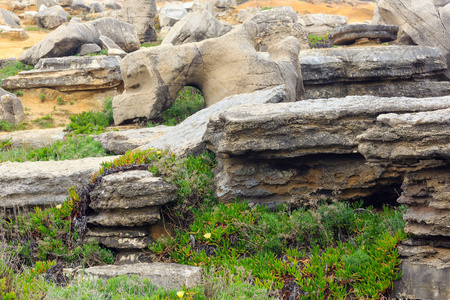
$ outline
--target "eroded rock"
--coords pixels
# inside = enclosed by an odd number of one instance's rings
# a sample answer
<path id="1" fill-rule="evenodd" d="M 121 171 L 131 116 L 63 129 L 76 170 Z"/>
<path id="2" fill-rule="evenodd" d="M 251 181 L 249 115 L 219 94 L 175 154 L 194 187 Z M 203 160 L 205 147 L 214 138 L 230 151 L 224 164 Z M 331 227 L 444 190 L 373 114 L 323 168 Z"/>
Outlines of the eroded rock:
<path id="1" fill-rule="evenodd" d="M 49 29 L 51 29 L 55 28 L 59 26 L 68 20 L 68 15 L 62 7 L 58 5 L 57 5 L 50 7 L 43 10 L 39 11 L 36 17 L 37 24 L 41 27 Z"/>
<path id="2" fill-rule="evenodd" d="M 24 113 L 23 106 L 21 100 L 17 96 L 10 94 L 5 94 L 0 97 L 0 120 L 6 121 L 10 123 L 17 123 L 17 124 L 22 122 L 24 118 Z"/>
<path id="3" fill-rule="evenodd" d="M 141 43 L 156 41 L 156 33 L 154 27 L 154 19 L 157 13 L 156 3 L 155 0 L 126 0 L 123 5 L 121 19 L 126 22 L 132 24 L 136 31 L 139 39 Z"/>
<path id="4" fill-rule="evenodd" d="M 332 44 L 337 45 L 346 45 L 354 43 L 359 39 L 366 38 L 373 40 L 378 40 L 381 42 L 389 42 L 397 39 L 397 34 L 399 27 L 395 25 L 381 25 L 359 24 L 351 24 L 336 28 L 330 33 L 329 38 Z"/>

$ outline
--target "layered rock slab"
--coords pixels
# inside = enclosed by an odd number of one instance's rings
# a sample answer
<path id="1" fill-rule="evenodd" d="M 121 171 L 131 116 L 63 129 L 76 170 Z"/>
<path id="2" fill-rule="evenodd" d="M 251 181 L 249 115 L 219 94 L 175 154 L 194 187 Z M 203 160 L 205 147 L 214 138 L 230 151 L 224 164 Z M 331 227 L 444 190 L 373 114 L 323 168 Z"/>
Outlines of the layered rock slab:
<path id="1" fill-rule="evenodd" d="M 216 194 L 222 201 L 230 201 L 236 196 L 259 202 L 270 202 L 289 201 L 312 202 L 326 198 L 347 199 L 360 199 L 390 190 L 394 196 L 394 188 L 398 189 L 406 172 L 443 165 L 443 163 L 422 161 L 412 163 L 405 168 L 389 168 L 380 164 L 368 165 L 366 160 L 358 151 L 358 136 L 375 126 L 377 117 L 388 112 L 405 113 L 446 109 L 450 107 L 450 97 L 421 99 L 409 98 L 385 98 L 364 96 L 358 97 L 353 96 L 340 99 L 328 99 L 308 100 L 292 103 L 267 104 L 256 107 L 244 106 L 229 109 L 210 121 L 204 139 L 217 155 L 218 167 L 215 172 Z"/>
<path id="2" fill-rule="evenodd" d="M 115 125 L 138 118 L 155 119 L 166 109 L 172 105 L 181 89 L 187 85 L 198 87 L 202 91 L 207 107 L 231 95 L 261 90 L 285 84 L 288 91 L 288 101 L 293 101 L 301 99 L 303 91 L 298 55 L 300 48 L 299 42 L 294 38 L 287 38 L 269 49 L 269 59 L 255 50 L 253 40 L 257 33 L 257 25 L 250 22 L 236 28 L 224 36 L 207 40 L 197 43 L 193 43 L 177 46 L 168 45 L 140 50 L 125 57 L 121 65 L 121 70 L 126 88 L 123 94 L 114 98 L 113 104 Z"/>
<path id="3" fill-rule="evenodd" d="M 334 28 L 328 37 L 333 45 L 346 45 L 354 43 L 359 39 L 365 38 L 369 39 L 378 40 L 381 42 L 389 42 L 397 39 L 397 34 L 399 27 L 395 25 L 381 25 L 359 24 L 350 24 L 345 26 Z"/>

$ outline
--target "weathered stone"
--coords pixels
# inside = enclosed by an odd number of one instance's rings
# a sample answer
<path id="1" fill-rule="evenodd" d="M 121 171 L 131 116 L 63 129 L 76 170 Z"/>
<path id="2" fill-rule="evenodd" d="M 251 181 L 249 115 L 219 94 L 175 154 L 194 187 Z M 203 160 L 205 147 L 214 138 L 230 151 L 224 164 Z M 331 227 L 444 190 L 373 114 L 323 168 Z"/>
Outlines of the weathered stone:
<path id="1" fill-rule="evenodd" d="M 450 31 L 445 29 L 443 22 L 440 17 L 437 7 L 433 4 L 433 0 L 378 0 L 372 21 L 372 24 L 390 24 L 400 26 L 399 37 L 406 35 L 410 37 L 414 43 L 418 45 L 439 47 L 442 51 L 447 60 L 447 63 L 450 63 Z M 447 70 L 446 75 L 450 79 L 450 70 Z"/>
<path id="2" fill-rule="evenodd" d="M 308 38 L 304 24 L 297 13 L 290 7 L 277 7 L 269 10 L 262 11 L 246 20 L 257 24 L 259 31 L 258 35 L 256 39 L 257 47 L 261 51 L 267 51 L 268 48 L 278 43 L 287 37 L 292 36 L 299 40 L 302 49 L 309 49 Z"/>
<path id="3" fill-rule="evenodd" d="M 55 28 L 59 26 L 68 20 L 68 15 L 62 7 L 58 5 L 39 11 L 36 16 L 37 24 L 41 27 L 49 29 L 51 29 Z"/>
<path id="4" fill-rule="evenodd" d="M 372 199 L 380 198 L 393 200 L 398 197 L 396 193 L 406 172 L 442 166 L 443 162 L 439 160 L 428 160 L 412 162 L 406 166 L 392 167 L 379 164 L 367 164 L 366 160 L 358 151 L 358 136 L 374 126 L 377 117 L 388 112 L 405 113 L 420 111 L 431 111 L 450 107 L 450 97 L 421 99 L 409 98 L 387 98 L 360 96 L 341 99 L 328 99 L 308 100 L 291 103 L 265 104 L 256 107 L 248 105 L 229 109 L 210 120 L 204 139 L 216 154 L 218 165 L 215 171 L 216 196 L 223 201 L 232 201 L 236 196 L 265 204 L 289 201 L 312 204 L 325 198 L 341 200 Z"/>
<path id="5" fill-rule="evenodd" d="M 181 2 L 166 2 L 161 8 L 159 11 L 159 22 L 161 27 L 169 26 L 173 26 L 187 14 L 186 10 L 183 6 Z"/>
<path id="6" fill-rule="evenodd" d="M 113 40 L 105 36 L 100 36 L 100 42 L 103 48 L 107 49 L 108 53 L 108 56 L 118 56 L 122 58 L 126 56 L 128 54 L 120 48 Z"/>
<path id="7" fill-rule="evenodd" d="M 6 26 L 14 28 L 21 28 L 20 23 L 20 19 L 17 15 L 10 11 L 0 8 L 0 25 Z"/>
<path id="8" fill-rule="evenodd" d="M 123 8 L 115 1 L 105 1 L 105 3 L 104 4 L 106 9 L 111 10 L 119 10 Z"/>
<path id="9" fill-rule="evenodd" d="M 122 20 L 128 23 L 132 24 L 136 31 L 139 39 L 141 43 L 156 41 L 156 33 L 154 27 L 154 19 L 157 13 L 156 3 L 155 0 L 126 0 L 123 5 L 122 14 Z"/>
<path id="10" fill-rule="evenodd" d="M 42 5 L 43 5 L 48 8 L 59 4 L 57 2 L 56 0 L 36 0 L 36 7 L 39 12 Z"/>
<path id="11" fill-rule="evenodd" d="M 337 27 L 343 26 L 347 25 L 348 18 L 344 16 L 337 15 L 333 15 L 318 13 L 320 14 L 308 14 L 301 16 L 301 18 L 305 24 L 308 34 L 318 36 L 324 36 L 330 33 L 330 31 Z"/>
<path id="12" fill-rule="evenodd" d="M 219 10 L 226 10 L 233 9 L 237 7 L 237 3 L 236 0 L 214 0 L 214 6 Z"/>
<path id="13" fill-rule="evenodd" d="M 7 26 L 0 25 L 0 37 L 5 38 L 7 38 L 11 40 L 25 40 L 29 38 L 29 36 L 23 29 L 19 28 L 14 28 Z"/>
<path id="14" fill-rule="evenodd" d="M 257 31 L 257 26 L 250 22 L 237 27 L 227 34 L 217 38 L 205 40 L 201 42 L 175 46 L 166 45 L 152 48 L 142 49 L 126 56 L 121 65 L 121 70 L 124 75 L 125 93 L 113 99 L 114 119 L 116 125 L 140 117 L 149 119 L 156 118 L 166 109 L 172 105 L 180 90 L 187 85 L 199 87 L 204 96 L 207 107 L 230 95 L 251 92 L 285 84 L 288 91 L 287 101 L 294 101 L 302 98 L 303 90 L 302 82 L 299 70 L 298 53 L 300 49 L 299 42 L 294 38 L 290 37 L 269 49 L 269 59 L 257 53 L 254 47 L 253 41 Z"/>
<path id="15" fill-rule="evenodd" d="M 36 65 L 41 58 L 60 57 L 74 55 L 78 49 L 80 45 L 90 43 L 100 44 L 99 36 L 103 35 L 110 38 L 125 51 L 129 52 L 134 51 L 140 48 L 140 44 L 135 31 L 131 25 L 112 18 L 104 18 L 86 23 L 82 23 L 79 19 L 74 18 L 66 25 L 61 26 L 50 34 L 43 40 L 24 52 L 18 59 L 27 64 Z"/>
<path id="16" fill-rule="evenodd" d="M 92 2 L 91 1 L 90 6 L 89 12 L 92 13 L 100 13 L 104 11 L 104 8 L 102 4 L 98 2 Z"/>
<path id="17" fill-rule="evenodd" d="M 261 10 L 258 8 L 253 7 L 249 7 L 245 9 L 241 9 L 238 11 L 239 12 L 234 14 L 234 19 L 238 22 L 242 23 L 258 14 Z"/>
<path id="18" fill-rule="evenodd" d="M 34 11 L 26 11 L 23 13 L 23 17 L 21 16 L 22 19 L 21 24 L 24 25 L 37 25 L 37 17 L 38 12 Z"/>
<path id="19" fill-rule="evenodd" d="M 114 265 L 100 266 L 88 268 L 80 271 L 81 275 L 95 278 L 106 279 L 123 275 L 139 275 L 140 277 L 149 279 L 151 284 L 164 287 L 167 290 L 179 290 L 185 287 L 189 289 L 202 284 L 202 269 L 203 268 L 176 264 L 160 263 L 137 263 L 139 264 L 121 265 Z"/>
<path id="20" fill-rule="evenodd" d="M 149 206 L 160 206 L 174 200 L 176 195 L 176 188 L 172 185 L 167 183 L 159 177 L 155 177 L 148 171 L 130 171 L 112 174 L 103 177 L 101 182 L 90 194 L 91 202 L 90 207 L 96 210 L 141 208 Z"/>
<path id="21" fill-rule="evenodd" d="M 0 120 L 6 121 L 10 123 L 20 123 L 23 121 L 24 117 L 23 105 L 20 99 L 14 95 L 8 94 L 0 96 Z"/>
<path id="22" fill-rule="evenodd" d="M 36 206 L 43 207 L 47 207 L 62 203 L 67 197 L 67 189 L 74 186 L 80 186 L 87 183 L 91 175 L 98 170 L 101 162 L 112 160 L 116 157 L 102 157 L 100 158 L 87 158 L 78 160 L 58 161 L 44 161 L 19 163 L 15 162 L 6 162 L 0 163 L 0 172 L 2 175 L 0 178 L 0 210 L 8 213 L 15 208 L 26 209 L 31 209 Z"/>
<path id="23" fill-rule="evenodd" d="M 197 10 L 191 13 L 190 13 L 185 16 L 171 28 L 161 44 L 163 45 L 167 44 L 178 45 L 194 42 L 198 42 L 207 39 L 221 36 L 231 30 L 231 26 L 226 27 L 216 19 L 206 10 Z"/>
<path id="24" fill-rule="evenodd" d="M 56 128 L 33 130 L 25 130 L 13 132 L 4 132 L 0 133 L 0 142 L 11 138 L 10 142 L 13 143 L 13 147 L 17 147 L 36 148 L 48 146 L 64 139 L 65 132 L 64 128 Z"/>
<path id="25" fill-rule="evenodd" d="M 102 210 L 97 214 L 88 216 L 87 224 L 106 226 L 108 227 L 121 226 L 129 227 L 142 226 L 157 223 L 160 219 L 160 214 L 159 207 L 139 207 L 141 208 L 124 209 L 120 209 Z"/>
<path id="26" fill-rule="evenodd" d="M 393 299 L 450 299 L 450 287 L 449 283 L 450 273 L 450 249 L 425 246 L 414 247 L 413 253 L 405 246 L 399 245 L 400 258 L 402 262 L 399 267 L 402 277 L 394 283 L 394 288 L 391 295 Z"/>
<path id="27" fill-rule="evenodd" d="M 344 26 L 335 28 L 330 34 L 329 38 L 332 44 L 337 45 L 346 45 L 350 44 L 355 43 L 356 40 L 363 38 L 376 39 L 382 42 L 389 42 L 394 40 L 397 38 L 397 34 L 399 27 L 395 25 L 381 25 L 359 24 L 350 24 Z"/>
<path id="28" fill-rule="evenodd" d="M 377 125 L 358 136 L 359 143 L 358 147 L 358 151 L 365 156 L 367 160 L 385 161 L 390 162 L 437 158 L 450 157 L 450 109 L 444 109 L 435 111 L 401 114 L 390 113 L 381 115 L 377 117 Z"/>
<path id="29" fill-rule="evenodd" d="M 75 11 L 87 12 L 89 11 L 89 7 L 85 4 L 83 0 L 73 0 L 70 6 L 71 9 Z"/>
<path id="30" fill-rule="evenodd" d="M 17 59 L 13 57 L 11 58 L 0 59 L 0 69 L 1 69 L 9 65 L 10 64 L 15 64 L 17 60 L 15 60 Z M 1 97 L 3 95 L 1 94 L 0 94 Z"/>
<path id="31" fill-rule="evenodd" d="M 111 152 L 115 154 L 124 154 L 126 151 L 131 150 L 150 143 L 154 140 L 172 130 L 175 127 L 171 127 L 162 125 L 162 126 L 138 129 L 132 129 L 121 131 L 112 131 L 100 134 L 94 137 L 94 140 L 99 141 L 105 149 L 106 151 Z"/>
<path id="32" fill-rule="evenodd" d="M 122 80 L 120 70 L 120 59 L 115 57 L 97 56 L 87 56 L 83 57 L 74 57 L 52 58 L 41 59 L 34 69 L 29 71 L 25 71 L 15 76 L 2 80 L 2 87 L 7 89 L 38 88 L 47 87 L 61 91 L 71 91 L 108 89 L 120 85 Z"/>
<path id="33" fill-rule="evenodd" d="M 143 249 L 148 248 L 149 244 L 154 241 L 150 236 L 150 232 L 148 226 L 143 227 L 130 227 L 126 228 L 122 227 L 118 228 L 100 227 L 95 227 L 89 228 L 86 233 L 85 242 L 97 242 L 109 248 L 122 249 Z"/>
<path id="34" fill-rule="evenodd" d="M 83 44 L 78 50 L 78 54 L 82 56 L 86 55 L 90 53 L 97 53 L 101 52 L 101 48 L 96 44 Z"/>
<path id="35" fill-rule="evenodd" d="M 192 9 L 194 10 L 197 8 L 204 9 L 208 11 L 211 15 L 215 15 L 215 11 L 214 2 L 213 0 L 194 0 L 194 3 Z"/>
<path id="36" fill-rule="evenodd" d="M 64 7 L 70 7 L 72 4 L 73 0 L 57 0 L 58 5 L 60 5 Z"/>

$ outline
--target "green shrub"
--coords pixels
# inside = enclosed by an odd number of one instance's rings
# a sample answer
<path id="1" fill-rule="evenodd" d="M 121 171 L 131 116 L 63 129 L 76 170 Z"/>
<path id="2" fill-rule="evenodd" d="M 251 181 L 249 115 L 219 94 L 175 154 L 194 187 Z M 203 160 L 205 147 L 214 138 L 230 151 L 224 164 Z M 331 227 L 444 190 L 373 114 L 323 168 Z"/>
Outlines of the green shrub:
<path id="1" fill-rule="evenodd" d="M 84 112 L 80 114 L 70 116 L 70 122 L 68 126 L 67 124 L 66 130 L 70 132 L 72 131 L 76 134 L 97 134 L 103 132 L 107 126 L 109 126 L 113 124 L 112 98 L 108 97 L 105 101 L 103 110 L 99 112 L 93 112 L 92 110 L 88 112 Z"/>
<path id="2" fill-rule="evenodd" d="M 9 77 L 17 75 L 19 72 L 33 69 L 33 66 L 26 65 L 18 61 L 16 62 L 9 62 L 8 65 L 0 69 L 0 84 L 2 79 L 5 79 Z"/>
<path id="3" fill-rule="evenodd" d="M 4 120 L 0 120 L 0 131 L 5 131 L 9 132 L 18 130 L 22 130 L 26 129 L 26 127 L 27 123 L 23 123 L 17 124 L 7 122 L 9 121 Z"/>
<path id="4" fill-rule="evenodd" d="M 41 128 L 50 128 L 55 127 L 54 122 L 54 118 L 50 115 L 47 114 L 46 116 L 30 121 Z"/>
<path id="5" fill-rule="evenodd" d="M 328 38 L 328 34 L 327 34 L 323 36 L 309 35 L 308 37 L 308 41 L 311 48 L 328 48 L 332 47 L 331 43 L 330 43 Z"/>
<path id="6" fill-rule="evenodd" d="M 162 117 L 163 121 L 161 124 L 149 122 L 147 125 L 149 127 L 160 125 L 174 126 L 180 123 L 188 117 L 205 107 L 205 100 L 202 94 L 198 89 L 189 86 L 185 86 L 179 93 L 177 98 L 172 106 L 163 113 Z"/>

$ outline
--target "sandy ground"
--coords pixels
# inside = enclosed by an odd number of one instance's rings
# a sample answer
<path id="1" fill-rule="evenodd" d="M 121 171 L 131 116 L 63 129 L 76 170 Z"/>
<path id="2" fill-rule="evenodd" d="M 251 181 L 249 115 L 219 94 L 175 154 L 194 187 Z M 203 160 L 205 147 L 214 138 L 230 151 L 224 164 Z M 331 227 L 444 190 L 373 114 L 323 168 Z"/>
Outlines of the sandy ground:
<path id="1" fill-rule="evenodd" d="M 375 3 L 358 2 L 354 7 L 348 4 L 329 4 L 325 3 L 313 4 L 297 0 L 258 0 L 256 1 L 248 1 L 238 6 L 238 9 L 244 9 L 248 7 L 261 7 L 259 8 L 267 7 L 290 6 L 297 12 L 303 15 L 306 14 L 315 14 L 319 13 L 340 15 L 345 16 L 349 19 L 347 23 L 363 22 L 366 20 L 371 20 L 373 16 L 373 12 L 375 8 Z"/>
<path id="2" fill-rule="evenodd" d="M 27 31 L 30 37 L 24 41 L 12 40 L 5 38 L 0 38 L 0 58 L 7 58 L 14 57 L 18 58 L 26 49 L 34 45 L 45 38 L 48 34 L 48 32 L 32 31 Z"/>

